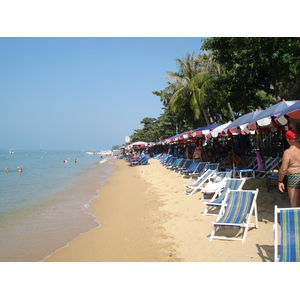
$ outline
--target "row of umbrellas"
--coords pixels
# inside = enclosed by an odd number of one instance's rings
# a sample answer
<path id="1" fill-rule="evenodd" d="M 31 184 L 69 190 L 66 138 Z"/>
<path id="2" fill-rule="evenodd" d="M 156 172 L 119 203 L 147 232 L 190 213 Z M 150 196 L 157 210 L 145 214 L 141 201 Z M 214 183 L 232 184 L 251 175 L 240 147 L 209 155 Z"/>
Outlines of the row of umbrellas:
<path id="1" fill-rule="evenodd" d="M 216 123 L 200 128 L 187 132 L 182 133 L 164 140 L 160 143 L 170 143 L 178 141 L 187 140 L 194 137 L 199 137 L 214 138 L 220 136 L 227 136 L 231 134 L 244 134 L 259 133 L 258 129 L 267 129 L 271 131 L 275 131 L 279 128 L 281 128 L 289 123 L 288 117 L 292 119 L 300 119 L 300 100 L 285 101 L 284 100 L 272 106 L 271 106 L 264 110 L 257 110 L 241 116 L 232 122 L 230 122 L 223 124 Z"/>
<path id="2" fill-rule="evenodd" d="M 224 123 L 226 124 L 215 123 L 170 137 L 158 143 L 152 143 L 140 141 L 126 146 L 126 148 L 139 147 L 147 147 L 159 144 L 170 144 L 183 141 L 191 140 L 197 137 L 214 138 L 221 136 L 227 136 L 231 134 L 235 135 L 240 134 L 252 134 L 259 133 L 259 129 L 274 131 L 281 128 L 289 123 L 289 118 L 294 119 L 300 119 L 300 100 L 296 100 L 286 101 L 284 100 L 272 106 L 271 106 L 264 110 L 256 110 L 241 116 L 232 122 Z"/>

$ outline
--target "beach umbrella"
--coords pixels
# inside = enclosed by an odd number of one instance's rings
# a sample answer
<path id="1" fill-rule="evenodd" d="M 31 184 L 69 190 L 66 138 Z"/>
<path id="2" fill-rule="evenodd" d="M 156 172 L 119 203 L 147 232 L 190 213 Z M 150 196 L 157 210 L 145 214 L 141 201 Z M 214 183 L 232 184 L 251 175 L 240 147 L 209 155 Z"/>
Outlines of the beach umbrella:
<path id="1" fill-rule="evenodd" d="M 289 106 L 278 115 L 275 119 L 277 121 L 282 125 L 286 125 L 288 121 L 287 120 L 285 117 L 286 115 L 293 119 L 300 119 L 300 102 L 299 100 L 295 100 L 295 103 Z"/>
<path id="2" fill-rule="evenodd" d="M 204 136 L 209 133 L 212 129 L 216 128 L 221 125 L 223 124 L 220 123 L 215 123 L 202 127 L 198 128 L 191 131 L 191 135 L 194 137 L 199 136 Z"/>
<path id="3" fill-rule="evenodd" d="M 247 129 L 247 125 L 252 122 L 255 117 L 262 112 L 260 111 L 262 110 L 256 110 L 241 116 L 234 121 L 230 123 L 227 127 L 224 128 L 224 132 L 227 133 L 236 134 L 240 133 L 240 129 L 242 131 L 244 131 L 244 133 L 249 133 L 249 130 Z"/>
<path id="4" fill-rule="evenodd" d="M 151 143 L 140 141 L 136 142 L 135 142 L 126 146 L 127 150 L 129 148 L 135 147 L 139 147 L 146 146 L 149 144 L 151 144 Z"/>
<path id="5" fill-rule="evenodd" d="M 214 138 L 220 136 L 225 136 L 226 134 L 224 130 L 224 129 L 232 123 L 230 120 L 229 122 L 228 122 L 217 127 L 212 130 L 207 134 L 206 135 L 207 138 Z"/>
<path id="6" fill-rule="evenodd" d="M 260 134 L 264 129 L 265 128 L 270 128 L 268 129 L 272 131 L 276 131 L 279 129 L 275 126 L 281 124 L 277 123 L 277 124 L 273 122 L 274 118 L 278 116 L 289 107 L 295 103 L 295 101 L 282 101 L 260 112 L 247 126 L 249 130 L 258 130 Z M 263 142 L 261 133 L 260 135 L 259 133 L 259 141 L 260 147 L 263 166 L 265 173 L 266 183 L 267 187 L 267 191 L 269 191 L 269 185 L 266 168 Z M 286 123 L 287 125 L 287 121 L 286 119 Z"/>
<path id="7" fill-rule="evenodd" d="M 273 127 L 275 126 L 273 122 L 272 122 L 274 118 L 280 115 L 289 107 L 293 105 L 297 101 L 282 101 L 262 111 L 250 122 L 249 121 L 248 128 L 251 130 L 255 130 L 261 127 Z"/>

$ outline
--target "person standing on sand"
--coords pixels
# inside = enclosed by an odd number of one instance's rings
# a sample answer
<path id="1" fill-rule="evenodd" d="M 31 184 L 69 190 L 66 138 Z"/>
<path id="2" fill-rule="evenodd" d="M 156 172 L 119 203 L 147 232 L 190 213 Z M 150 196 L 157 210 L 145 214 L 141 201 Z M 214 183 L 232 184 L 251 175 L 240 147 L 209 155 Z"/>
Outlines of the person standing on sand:
<path id="1" fill-rule="evenodd" d="M 288 194 L 290 199 L 291 207 L 300 207 L 300 144 L 298 140 L 299 135 L 296 130 L 291 129 L 286 132 L 286 139 L 290 146 L 287 150 L 284 151 L 282 162 L 279 172 L 278 183 L 278 188 L 281 192 L 285 192 L 285 187 L 283 181 L 285 175 L 289 176 L 288 177 L 287 186 Z"/>

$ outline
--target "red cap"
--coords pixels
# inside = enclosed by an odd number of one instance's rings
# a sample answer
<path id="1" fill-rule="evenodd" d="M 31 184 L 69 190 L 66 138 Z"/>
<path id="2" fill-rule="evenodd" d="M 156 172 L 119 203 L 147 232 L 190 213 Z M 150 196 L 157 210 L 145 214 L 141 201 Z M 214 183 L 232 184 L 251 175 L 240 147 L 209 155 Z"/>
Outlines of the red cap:
<path id="1" fill-rule="evenodd" d="M 290 140 L 294 140 L 294 139 L 298 138 L 299 135 L 297 131 L 292 129 L 291 129 L 287 131 L 286 134 L 286 138 Z"/>

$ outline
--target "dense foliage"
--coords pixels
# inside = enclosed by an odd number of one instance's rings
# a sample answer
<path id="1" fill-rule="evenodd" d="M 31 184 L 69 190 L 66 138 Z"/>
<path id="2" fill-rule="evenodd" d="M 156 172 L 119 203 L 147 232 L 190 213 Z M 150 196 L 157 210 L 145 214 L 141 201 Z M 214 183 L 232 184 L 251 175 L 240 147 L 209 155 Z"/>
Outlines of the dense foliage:
<path id="1" fill-rule="evenodd" d="M 232 119 L 255 109 L 263 109 L 284 99 L 289 100 L 295 100 L 300 98 L 300 38 L 296 37 L 215 37 L 204 40 L 201 49 L 201 54 L 192 53 L 175 60 L 178 67 L 178 72 L 167 71 L 166 77 L 167 83 L 165 90 L 152 92 L 160 98 L 165 111 L 157 118 L 144 118 L 141 122 L 144 127 L 135 131 L 131 137 L 132 142 L 140 140 L 151 142 L 157 142 L 179 133 L 207 125 L 214 122 L 225 123 Z M 229 107 L 235 113 L 232 117 Z"/>

